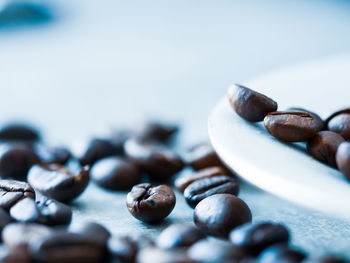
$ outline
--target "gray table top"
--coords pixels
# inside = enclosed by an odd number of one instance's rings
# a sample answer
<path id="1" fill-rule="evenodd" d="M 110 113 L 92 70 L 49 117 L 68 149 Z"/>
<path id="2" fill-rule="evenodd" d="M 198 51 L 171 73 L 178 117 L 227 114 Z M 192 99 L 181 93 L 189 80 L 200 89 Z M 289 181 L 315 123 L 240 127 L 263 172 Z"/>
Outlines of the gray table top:
<path id="1" fill-rule="evenodd" d="M 227 86 L 233 82 L 242 82 L 281 66 L 350 50 L 349 17 L 350 1 L 278 1 L 274 0 L 258 1 L 199 1 L 190 0 L 168 1 L 134 1 L 52 0 L 43 8 L 27 10 L 28 8 L 5 10 L 0 14 L 0 74 L 1 78 L 0 121 L 17 118 L 30 120 L 42 127 L 48 140 L 75 145 L 80 140 L 95 134 L 103 133 L 111 127 L 120 127 L 126 125 L 137 125 L 142 118 L 157 117 L 180 122 L 183 128 L 181 141 L 183 145 L 207 139 L 207 119 L 209 112 L 226 91 Z M 292 230 L 294 244 L 314 254 L 329 252 L 343 252 L 349 256 L 350 224 L 297 206 L 243 183 L 241 196 L 253 210 L 254 220 L 271 220 L 285 223 Z M 191 221 L 192 213 L 180 195 L 175 209 L 170 218 L 158 226 L 146 226 L 133 219 L 128 213 L 125 206 L 125 194 L 104 192 L 91 184 L 88 189 L 74 205 L 74 220 L 96 220 L 108 226 L 113 233 L 137 232 L 142 231 L 155 234 L 171 222 Z"/>

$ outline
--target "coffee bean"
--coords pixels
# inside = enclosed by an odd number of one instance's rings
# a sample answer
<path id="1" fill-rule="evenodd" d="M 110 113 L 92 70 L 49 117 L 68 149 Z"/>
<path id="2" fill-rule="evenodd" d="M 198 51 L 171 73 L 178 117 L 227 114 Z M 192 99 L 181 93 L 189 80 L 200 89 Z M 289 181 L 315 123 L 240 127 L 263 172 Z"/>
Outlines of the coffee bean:
<path id="1" fill-rule="evenodd" d="M 179 129 L 177 125 L 173 124 L 169 124 L 156 121 L 150 121 L 145 123 L 138 133 L 137 137 L 141 142 L 148 143 L 159 143 L 166 144 L 170 143 L 178 131 Z"/>
<path id="2" fill-rule="evenodd" d="M 206 238 L 205 234 L 195 227 L 190 225 L 184 224 L 173 224 L 161 232 L 161 233 L 158 237 L 157 242 L 157 246 L 163 249 L 170 249 L 184 247 L 188 247 L 200 240 Z"/>
<path id="3" fill-rule="evenodd" d="M 61 165 L 57 164 L 39 164 L 41 165 L 36 165 L 31 168 L 28 174 L 28 181 L 33 188 L 41 193 L 46 196 L 61 202 L 69 202 L 80 195 L 86 188 L 88 184 L 89 180 L 89 168 L 90 167 L 86 166 L 81 169 L 77 175 L 73 175 L 67 168 Z"/>
<path id="4" fill-rule="evenodd" d="M 350 141 L 350 113 L 346 114 L 341 114 L 337 115 L 328 121 L 328 130 L 335 132 L 341 135 L 345 140 Z"/>
<path id="5" fill-rule="evenodd" d="M 329 131 L 323 131 L 319 132 L 308 142 L 307 147 L 309 154 L 319 161 L 327 164 L 333 167 L 336 167 L 336 162 L 335 157 L 338 147 L 341 143 L 345 141 L 339 134 Z"/>
<path id="6" fill-rule="evenodd" d="M 5 226 L 12 222 L 12 220 L 8 213 L 4 209 L 0 208 L 0 237 L 2 232 L 2 231 Z M 1 241 L 1 236 L 0 239 Z"/>
<path id="7" fill-rule="evenodd" d="M 318 130 L 322 130 L 325 129 L 325 124 L 321 117 L 316 113 L 312 111 L 302 108 L 295 107 L 290 107 L 292 108 L 288 108 L 287 112 L 288 111 L 296 112 L 294 111 L 300 112 L 304 112 L 308 113 L 314 117 L 316 121 L 318 126 Z"/>
<path id="8" fill-rule="evenodd" d="M 59 225 L 67 225 L 71 222 L 72 216 L 72 211 L 70 207 L 64 204 L 52 199 L 50 199 L 44 196 L 42 196 L 38 201 L 37 199 L 36 204 L 40 212 L 41 218 L 41 223 L 48 225 L 54 226 Z"/>
<path id="9" fill-rule="evenodd" d="M 43 144 L 36 144 L 32 146 L 34 150 L 39 157 L 42 163 L 53 163 L 60 164 L 64 165 L 65 164 L 71 159 L 72 155 L 69 149 L 68 149 L 64 147 L 50 147 Z"/>
<path id="10" fill-rule="evenodd" d="M 150 183 L 145 183 L 134 186 L 127 196 L 127 207 L 130 213 L 137 219 L 147 223 L 152 223 L 160 220 L 168 216 L 174 208 L 176 200 L 175 195 L 172 189 L 165 185 L 161 185 L 154 187 Z"/>
<path id="11" fill-rule="evenodd" d="M 124 151 L 123 146 L 123 144 L 119 144 L 119 141 L 117 142 L 112 139 L 94 138 L 86 146 L 81 157 L 80 156 L 79 161 L 82 166 L 87 165 L 91 165 L 95 163 L 97 161 L 101 159 L 106 157 L 118 155 L 122 155 Z"/>
<path id="12" fill-rule="evenodd" d="M 350 142 L 344 142 L 340 144 L 337 150 L 336 157 L 336 162 L 339 169 L 348 180 L 350 181 Z"/>
<path id="13" fill-rule="evenodd" d="M 144 144 L 140 142 L 135 139 L 129 139 L 125 144 L 125 151 L 128 158 L 138 167 L 140 171 L 146 173 L 153 179 L 163 181 L 168 179 L 175 174 L 179 172 L 183 169 L 185 165 L 181 158 L 174 152 L 169 149 L 159 145 L 149 144 Z"/>
<path id="14" fill-rule="evenodd" d="M 107 244 L 110 255 L 111 258 L 113 263 L 115 262 L 118 263 L 120 262 L 125 263 L 135 263 L 136 257 L 138 251 L 138 247 L 137 243 L 133 241 L 130 237 L 118 237 L 114 236 L 109 239 Z"/>
<path id="15" fill-rule="evenodd" d="M 238 226 L 251 221 L 252 217 L 251 212 L 248 206 L 242 200 L 235 196 L 230 194 L 216 194 L 202 200 L 195 208 L 194 215 L 194 223 L 202 230 L 208 234 L 224 238 L 227 238 L 231 230 Z"/>
<path id="16" fill-rule="evenodd" d="M 110 157 L 99 160 L 93 166 L 91 170 L 91 178 L 95 183 L 104 188 L 111 190 L 130 190 L 132 186 L 137 184 L 140 182 L 141 176 L 136 166 L 132 163 L 126 160 L 124 160 L 118 157 Z"/>
<path id="17" fill-rule="evenodd" d="M 19 201 L 25 198 L 30 198 L 34 199 L 35 197 L 35 193 L 33 188 L 28 184 L 24 182 L 13 180 L 0 180 L 0 207 L 8 211 L 9 209 Z"/>
<path id="18" fill-rule="evenodd" d="M 12 144 L 5 144 L 0 147 L 0 176 L 4 179 L 8 178 L 20 180 L 25 180 L 27 176 L 28 171 L 32 165 L 36 164 L 40 162 L 40 160 L 38 156 L 28 144 L 20 143 L 14 143 Z"/>
<path id="19" fill-rule="evenodd" d="M 275 245 L 269 247 L 262 252 L 257 259 L 256 263 L 299 263 L 303 261 L 306 257 L 306 256 L 303 252 L 287 247 L 289 246 L 283 245 Z"/>
<path id="20" fill-rule="evenodd" d="M 317 120 L 311 113 L 294 111 L 295 112 L 272 112 L 267 115 L 264 120 L 264 124 L 269 133 L 273 136 L 282 141 L 289 142 L 297 142 L 306 141 L 311 138 L 319 131 L 320 127 Z"/>
<path id="21" fill-rule="evenodd" d="M 0 140 L 5 141 L 36 141 L 40 140 L 40 135 L 38 131 L 33 127 L 29 125 L 20 123 L 9 123 L 11 124 L 7 124 L 0 128 Z"/>
<path id="22" fill-rule="evenodd" d="M 337 111 L 330 115 L 325 121 L 325 126 L 327 127 L 330 120 L 337 116 L 337 115 L 344 114 L 350 114 L 350 108 L 344 108 L 342 109 Z"/>
<path id="23" fill-rule="evenodd" d="M 32 262 L 28 254 L 22 253 L 18 253 L 18 250 L 13 250 L 9 248 L 4 245 L 0 245 L 0 262 L 3 263 L 30 263 Z"/>
<path id="24" fill-rule="evenodd" d="M 237 195 L 239 191 L 239 187 L 238 180 L 229 176 L 221 175 L 222 176 L 217 176 L 200 179 L 196 180 L 187 187 L 184 192 L 184 196 L 187 203 L 193 208 L 202 200 L 206 198 L 215 194 L 224 193 L 235 195 Z"/>
<path id="25" fill-rule="evenodd" d="M 211 145 L 207 143 L 203 143 L 194 146 L 189 149 L 185 155 L 186 163 L 194 169 L 196 170 L 200 170 L 206 168 L 216 166 L 225 167 L 219 158 Z"/>
<path id="26" fill-rule="evenodd" d="M 275 244 L 282 243 L 288 243 L 290 238 L 288 230 L 282 225 L 268 222 L 263 222 L 259 223 L 248 223 L 238 227 L 233 230 L 230 234 L 230 239 L 233 244 L 244 248 L 246 252 L 252 255 L 258 255 L 261 251 L 270 246 Z"/>
<path id="27" fill-rule="evenodd" d="M 41 215 L 39 210 L 34 200 L 30 198 L 25 198 L 16 203 L 10 210 L 10 216 L 17 221 L 22 222 L 31 222 L 40 223 L 41 221 Z"/>
<path id="28" fill-rule="evenodd" d="M 89 236 L 65 232 L 63 231 L 55 231 L 50 235 L 41 237 L 37 242 L 30 242 L 30 251 L 32 256 L 35 260 L 39 262 L 52 263 L 61 263 L 59 262 L 72 263 L 82 262 L 91 263 L 98 263 L 103 262 L 105 255 L 105 247 L 100 244 L 97 240 L 95 240 Z"/>
<path id="29" fill-rule="evenodd" d="M 211 167 L 203 169 L 189 175 L 187 174 L 182 175 L 177 178 L 174 183 L 177 189 L 182 192 L 186 189 L 186 187 L 195 181 L 200 179 L 223 175 L 228 174 L 227 170 L 223 168 L 218 166 L 213 166 L 215 167 Z M 230 176 L 232 176 L 231 173 Z"/>
<path id="30" fill-rule="evenodd" d="M 198 242 L 189 248 L 188 253 L 189 257 L 197 262 L 206 263 L 229 262 L 240 262 L 246 256 L 242 248 L 233 245 L 227 242 L 216 240 L 206 240 L 206 239 Z"/>
<path id="31" fill-rule="evenodd" d="M 80 223 L 75 223 L 70 225 L 68 229 L 69 232 L 72 233 L 84 235 L 88 236 L 94 239 L 100 243 L 101 245 L 106 246 L 108 240 L 111 236 L 110 232 L 103 226 L 97 223 L 93 222 L 82 222 L 84 223 L 78 222 Z"/>
<path id="32" fill-rule="evenodd" d="M 229 101 L 231 105 L 238 115 L 247 120 L 251 122 L 258 122 L 263 120 L 268 113 L 276 111 L 278 106 L 277 103 L 270 98 L 262 94 L 241 85 L 236 84 L 231 86 L 228 90 L 228 95 Z"/>
<path id="33" fill-rule="evenodd" d="M 180 249 L 164 250 L 159 248 L 153 247 L 147 247 L 149 248 L 141 249 L 137 255 L 137 263 L 198 263 L 193 260 L 189 259 L 186 253 L 186 250 L 182 249 Z"/>
<path id="34" fill-rule="evenodd" d="M 316 259 L 310 259 L 302 261 L 304 263 L 348 263 L 350 262 L 346 260 L 341 258 L 330 256 L 325 257 Z"/>

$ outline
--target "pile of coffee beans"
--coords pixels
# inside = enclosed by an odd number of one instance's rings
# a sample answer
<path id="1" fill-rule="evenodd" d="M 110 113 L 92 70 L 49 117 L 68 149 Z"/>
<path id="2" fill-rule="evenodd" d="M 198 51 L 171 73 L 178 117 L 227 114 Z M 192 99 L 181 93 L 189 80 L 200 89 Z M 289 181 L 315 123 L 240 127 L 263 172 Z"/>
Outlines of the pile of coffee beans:
<path id="1" fill-rule="evenodd" d="M 256 122 L 263 121 L 266 129 L 270 134 L 279 140 L 285 142 L 307 142 L 307 152 L 317 160 L 341 171 L 345 178 L 350 180 L 350 108 L 339 110 L 332 114 L 325 120 L 315 113 L 302 108 L 290 108 L 285 111 L 277 111 L 278 106 L 276 102 L 270 98 L 260 93 L 241 85 L 236 84 L 231 86 L 228 91 L 228 96 L 230 104 L 237 114 L 244 119 L 250 122 Z"/>
<path id="2" fill-rule="evenodd" d="M 324 263 L 348 262 L 334 257 L 315 259 L 308 258 L 304 252 L 290 246 L 290 235 L 288 229 L 280 224 L 269 222 L 252 222 L 252 214 L 247 204 L 237 196 L 239 192 L 239 181 L 236 175 L 225 167 L 209 143 L 202 143 L 191 147 L 182 154 L 177 153 L 173 146 L 179 128 L 175 125 L 156 122 L 149 122 L 137 130 L 115 132 L 109 137 L 92 139 L 80 155 L 74 156 L 68 148 L 47 146 L 38 130 L 24 124 L 9 124 L 0 129 L 0 232 L 1 236 L 0 253 L 0 263 L 91 263 L 179 263 L 186 262 L 201 263 L 234 262 L 240 263 L 315 262 Z M 172 224 L 162 231 L 156 239 L 143 235 L 113 235 L 101 224 L 94 222 L 72 222 L 72 211 L 70 205 L 88 186 L 90 180 L 107 191 L 125 191 L 127 208 L 132 216 L 151 228 L 170 214 L 176 205 L 176 197 L 172 186 L 181 193 L 189 206 L 194 209 L 193 216 L 193 224 Z M 239 113 L 253 121 L 262 120 L 269 112 L 277 109 L 277 104 L 264 96 L 261 101 L 255 93 L 251 101 L 236 103 L 240 108 Z M 340 144 L 336 159 L 340 170 L 350 173 L 348 161 L 350 151 L 347 144 Z M 320 141 L 330 140 L 328 136 L 321 134 L 319 139 L 313 139 L 313 149 L 321 148 Z M 295 110 L 298 114 L 291 114 L 294 121 L 314 115 Z M 333 129 L 341 129 L 338 120 L 332 124 Z M 188 173 L 178 173 L 186 167 L 192 171 Z M 252 112 L 246 112 L 249 107 L 255 108 Z M 302 123 L 313 123 L 306 119 Z M 243 93 L 248 91 L 240 88 Z M 310 128 L 305 128 L 309 134 Z"/>

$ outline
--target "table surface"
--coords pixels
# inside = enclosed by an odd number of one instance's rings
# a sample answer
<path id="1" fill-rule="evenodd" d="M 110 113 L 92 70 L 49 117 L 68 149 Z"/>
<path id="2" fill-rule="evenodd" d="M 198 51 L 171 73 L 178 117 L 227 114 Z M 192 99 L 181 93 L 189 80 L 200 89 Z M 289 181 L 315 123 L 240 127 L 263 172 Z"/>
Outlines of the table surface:
<path id="1" fill-rule="evenodd" d="M 283 2 L 275 0 L 261 1 L 199 1 L 189 0 L 167 1 L 133 1 L 53 0 L 40 8 L 36 5 L 16 5 L 4 10 L 0 15 L 0 72 L 1 79 L 0 120 L 21 119 L 32 121 L 42 128 L 48 141 L 75 145 L 93 135 L 104 133 L 109 129 L 139 124 L 144 118 L 156 117 L 179 122 L 182 126 L 181 144 L 185 145 L 207 139 L 207 119 L 209 112 L 226 91 L 228 85 L 233 82 L 243 82 L 274 69 L 312 59 L 350 51 L 350 34 L 349 1 L 302 0 Z M 349 223 L 302 208 L 243 183 L 240 196 L 251 206 L 255 220 L 271 220 L 285 223 L 292 231 L 294 244 L 314 254 L 322 254 L 328 252 L 340 252 L 350 257 L 348 247 L 350 236 Z M 96 220 L 108 226 L 114 233 L 137 232 L 157 233 L 171 222 L 191 222 L 192 214 L 180 195 L 174 211 L 169 218 L 160 225 L 149 227 L 133 219 L 128 213 L 125 206 L 125 193 L 108 193 L 91 184 L 87 190 L 74 204 L 74 220 Z M 42 6 L 43 0 L 32 1 Z"/>

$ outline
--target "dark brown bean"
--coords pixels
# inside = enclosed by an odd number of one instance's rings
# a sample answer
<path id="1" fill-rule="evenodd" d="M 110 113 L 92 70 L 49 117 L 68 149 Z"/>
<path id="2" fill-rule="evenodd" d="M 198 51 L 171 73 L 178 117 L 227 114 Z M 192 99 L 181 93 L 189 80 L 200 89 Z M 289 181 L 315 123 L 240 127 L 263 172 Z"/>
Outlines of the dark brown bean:
<path id="1" fill-rule="evenodd" d="M 40 140 L 40 134 L 37 129 L 32 126 L 26 124 L 18 123 L 9 123 L 11 124 L 7 124 L 0 128 L 0 140 L 5 141 L 36 141 Z"/>
<path id="2" fill-rule="evenodd" d="M 53 163 L 65 165 L 71 158 L 72 154 L 68 148 L 62 147 L 51 147 L 41 144 L 36 144 L 32 146 L 34 150 L 39 157 L 42 163 Z"/>
<path id="3" fill-rule="evenodd" d="M 141 142 L 148 143 L 159 143 L 166 144 L 170 143 L 178 131 L 179 130 L 178 126 L 174 124 L 170 124 L 157 121 L 150 121 L 145 123 L 138 133 L 137 137 Z"/>
<path id="4" fill-rule="evenodd" d="M 233 244 L 244 248 L 246 252 L 250 254 L 255 256 L 259 254 L 263 250 L 272 245 L 282 243 L 288 243 L 290 238 L 289 232 L 283 225 L 267 222 L 263 222 L 259 223 L 248 223 L 238 227 L 233 230 L 230 234 L 230 239 Z"/>
<path id="5" fill-rule="evenodd" d="M 248 206 L 242 200 L 235 196 L 230 194 L 216 194 L 202 200 L 196 207 L 194 213 L 194 223 L 202 230 L 208 234 L 224 238 L 227 238 L 231 230 L 238 226 L 248 222 L 251 222 L 252 218 L 251 212 Z"/>
<path id="6" fill-rule="evenodd" d="M 135 218 L 144 222 L 151 223 L 158 221 L 168 216 L 174 208 L 176 200 L 175 195 L 171 188 L 165 185 L 161 185 L 154 187 L 150 184 L 146 183 L 134 186 L 127 196 L 126 204 L 129 211 Z"/>
<path id="7" fill-rule="evenodd" d="M 295 249 L 289 248 L 288 246 L 284 245 L 275 245 L 269 247 L 262 252 L 257 259 L 256 263 L 299 263 L 303 261 L 306 257 L 305 253 L 302 252 Z"/>
<path id="8" fill-rule="evenodd" d="M 44 196 L 42 196 L 38 201 L 37 199 L 36 204 L 40 212 L 41 218 L 41 223 L 44 224 L 52 226 L 63 225 L 67 225 L 71 222 L 72 216 L 72 211 L 70 207 L 64 204 L 52 199 L 50 199 Z"/>
<path id="9" fill-rule="evenodd" d="M 184 247 L 188 247 L 200 240 L 205 238 L 207 236 L 197 228 L 193 226 L 186 224 L 173 224 L 167 228 L 162 231 L 158 237 L 157 242 L 157 246 L 163 249 L 170 249 Z"/>
<path id="10" fill-rule="evenodd" d="M 227 175 L 228 173 L 226 169 L 218 166 L 213 166 L 215 167 L 211 167 L 200 170 L 194 173 L 189 174 L 191 175 L 186 174 L 179 176 L 175 181 L 175 185 L 178 190 L 182 192 L 186 189 L 186 187 L 195 181 L 198 180 L 205 178 L 213 177 L 223 175 Z M 231 173 L 230 176 L 232 176 Z"/>
<path id="11" fill-rule="evenodd" d="M 328 122 L 332 119 L 338 115 L 343 114 L 350 114 L 350 108 L 344 108 L 342 109 L 341 109 L 331 114 L 325 121 L 325 125 L 326 127 L 328 126 Z"/>
<path id="12" fill-rule="evenodd" d="M 337 150 L 336 157 L 336 162 L 339 169 L 347 179 L 348 180 L 350 181 L 350 142 L 344 142 L 340 144 Z"/>
<path id="13" fill-rule="evenodd" d="M 68 229 L 69 232 L 72 233 L 88 236 L 94 239 L 100 243 L 101 245 L 106 246 L 108 240 L 111 236 L 110 232 L 103 226 L 100 224 L 93 222 L 78 222 L 80 223 L 75 223 L 70 225 Z"/>
<path id="14" fill-rule="evenodd" d="M 28 171 L 32 165 L 36 164 L 40 162 L 39 158 L 32 148 L 28 144 L 22 143 L 15 143 L 13 144 L 5 144 L 0 147 L 0 176 L 4 179 L 9 178 L 19 180 L 25 180 L 27 176 Z"/>
<path id="15" fill-rule="evenodd" d="M 308 142 L 307 147 L 309 154 L 319 161 L 327 164 L 333 167 L 337 167 L 335 158 L 338 147 L 341 143 L 345 141 L 339 134 L 329 131 L 320 131 Z"/>
<path id="16" fill-rule="evenodd" d="M 41 221 L 41 217 L 40 212 L 34 200 L 29 198 L 24 198 L 26 199 L 21 200 L 11 207 L 10 212 L 11 217 L 17 221 L 22 222 L 27 222 L 40 223 Z"/>
<path id="17" fill-rule="evenodd" d="M 147 247 L 149 248 L 141 249 L 137 255 L 137 263 L 198 263 L 188 258 L 186 251 L 187 250 L 181 249 L 164 250 L 159 248 L 153 247 Z"/>
<path id="18" fill-rule="evenodd" d="M 313 137 L 319 130 L 319 124 L 317 120 L 311 114 L 304 112 L 300 112 L 297 111 L 293 112 L 272 112 L 267 115 L 264 120 L 264 124 L 269 133 L 273 136 L 282 141 L 289 142 L 299 142 L 306 141 Z"/>
<path id="19" fill-rule="evenodd" d="M 174 152 L 169 149 L 162 146 L 150 144 L 145 144 L 141 143 L 135 139 L 129 139 L 125 144 L 125 151 L 128 158 L 138 167 L 140 171 L 146 173 L 153 179 L 163 181 L 168 179 L 175 174 L 179 172 L 183 169 L 185 165 L 181 158 Z"/>
<path id="20" fill-rule="evenodd" d="M 1 239 L 1 235 L 2 231 L 6 225 L 7 225 L 12 222 L 12 220 L 8 213 L 8 212 L 1 208 L 0 209 L 0 241 Z"/>
<path id="21" fill-rule="evenodd" d="M 8 211 L 9 209 L 19 201 L 25 198 L 29 198 L 34 199 L 35 197 L 35 192 L 33 188 L 28 184 L 24 182 L 13 180 L 0 180 L 0 207 Z"/>
<path id="22" fill-rule="evenodd" d="M 350 113 L 346 114 L 341 114 L 337 115 L 328 121 L 328 130 L 335 132 L 341 135 L 345 140 L 350 141 Z"/>
<path id="23" fill-rule="evenodd" d="M 196 180 L 187 187 L 184 192 L 184 196 L 187 203 L 193 208 L 202 200 L 212 195 L 221 193 L 225 193 L 234 195 L 238 195 L 239 191 L 239 184 L 237 179 L 229 176 L 221 175 L 222 176 L 217 176 L 200 179 Z"/>
<path id="24" fill-rule="evenodd" d="M 28 254 L 24 253 L 19 253 L 19 251 L 17 250 L 11 249 L 4 245 L 0 245 L 0 262 L 3 263 L 30 263 L 32 262 Z"/>
<path id="25" fill-rule="evenodd" d="M 108 157 L 98 161 L 92 166 L 91 173 L 91 178 L 95 183 L 104 188 L 111 190 L 130 190 L 132 186 L 138 184 L 141 178 L 141 175 L 136 166 L 132 162 L 122 159 L 118 157 Z"/>
<path id="26" fill-rule="evenodd" d="M 278 106 L 276 102 L 270 98 L 262 94 L 241 85 L 236 84 L 231 86 L 228 90 L 228 95 L 229 101 L 231 105 L 238 115 L 247 120 L 251 122 L 258 122 L 263 120 L 266 115 L 270 112 L 276 111 Z"/>
<path id="27" fill-rule="evenodd" d="M 107 244 L 110 256 L 111 259 L 113 263 L 115 262 L 130 263 L 135 263 L 136 257 L 138 250 L 138 246 L 136 242 L 129 237 L 121 237 L 113 236 L 108 240 Z"/>
<path id="28" fill-rule="evenodd" d="M 201 240 L 189 248 L 188 253 L 189 257 L 197 262 L 206 263 L 229 262 L 237 263 L 245 257 L 245 254 L 242 248 L 233 245 L 227 242 L 216 240 Z"/>
<path id="29" fill-rule="evenodd" d="M 39 164 L 41 165 L 36 165 L 31 168 L 28 174 L 28 181 L 33 188 L 41 193 L 46 196 L 61 202 L 69 202 L 80 195 L 86 188 L 88 184 L 89 180 L 89 168 L 90 167 L 86 166 L 81 169 L 77 175 L 73 175 L 68 169 L 61 165 L 57 164 Z"/>
<path id="30" fill-rule="evenodd" d="M 296 112 L 294 111 L 301 112 L 305 112 L 311 114 L 315 119 L 318 124 L 318 130 L 322 130 L 325 129 L 325 124 L 321 117 L 316 113 L 312 111 L 302 108 L 296 107 L 295 107 L 290 107 L 292 108 L 288 108 L 287 112 L 288 111 Z"/>

